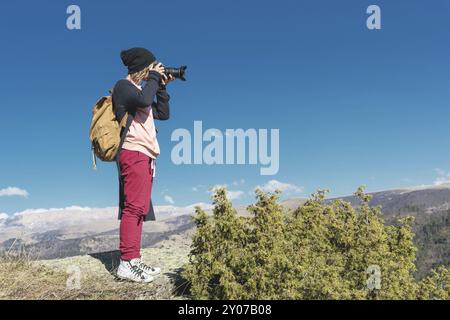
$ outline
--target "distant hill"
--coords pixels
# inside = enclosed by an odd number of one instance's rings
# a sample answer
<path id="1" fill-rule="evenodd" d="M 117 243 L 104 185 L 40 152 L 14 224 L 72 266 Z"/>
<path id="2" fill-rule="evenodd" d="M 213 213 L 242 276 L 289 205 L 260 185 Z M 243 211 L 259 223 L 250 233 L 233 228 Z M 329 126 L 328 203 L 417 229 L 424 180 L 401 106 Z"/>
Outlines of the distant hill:
<path id="1" fill-rule="evenodd" d="M 444 211 L 450 209 L 450 185 L 441 185 L 439 186 L 433 186 L 404 189 L 391 190 L 371 193 L 373 197 L 370 204 L 375 206 L 380 205 L 385 216 L 401 216 L 407 214 L 416 216 L 418 214 L 431 214 L 435 212 Z M 358 203 L 357 197 L 352 196 L 341 198 L 357 205 Z"/>

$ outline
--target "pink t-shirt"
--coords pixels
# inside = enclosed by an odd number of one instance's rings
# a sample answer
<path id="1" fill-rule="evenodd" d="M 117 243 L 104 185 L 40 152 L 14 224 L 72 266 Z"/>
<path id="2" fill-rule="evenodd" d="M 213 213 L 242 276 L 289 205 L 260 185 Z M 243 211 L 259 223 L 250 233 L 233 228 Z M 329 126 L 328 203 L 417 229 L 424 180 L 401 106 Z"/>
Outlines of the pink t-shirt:
<path id="1" fill-rule="evenodd" d="M 160 154 L 160 150 L 156 135 L 156 130 L 151 106 L 143 109 L 142 108 L 138 108 L 127 133 L 122 148 L 129 150 L 142 152 L 154 160 Z M 141 87 L 135 84 L 127 76 L 127 80 L 131 81 L 140 91 Z"/>

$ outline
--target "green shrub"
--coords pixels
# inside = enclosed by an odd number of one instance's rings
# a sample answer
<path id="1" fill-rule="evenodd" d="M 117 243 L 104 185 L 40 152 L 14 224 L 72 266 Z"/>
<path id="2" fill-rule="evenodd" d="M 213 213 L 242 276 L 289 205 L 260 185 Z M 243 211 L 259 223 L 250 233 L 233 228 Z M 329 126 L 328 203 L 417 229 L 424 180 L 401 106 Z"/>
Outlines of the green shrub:
<path id="1" fill-rule="evenodd" d="M 198 207 L 194 219 L 197 227 L 190 254 L 183 276 L 190 282 L 192 296 L 199 299 L 448 299 L 450 290 L 449 269 L 441 268 L 431 276 L 418 283 L 414 278 L 416 249 L 413 243 L 412 218 L 402 218 L 396 226 L 386 226 L 383 222 L 380 208 L 368 206 L 371 196 L 364 193 L 363 188 L 359 188 L 355 194 L 362 202 L 356 209 L 348 202 L 337 200 L 328 204 L 324 202 L 326 191 L 318 191 L 303 205 L 291 212 L 286 212 L 278 202 L 278 192 L 271 194 L 256 190 L 256 203 L 248 207 L 250 217 L 239 216 L 226 196 L 226 190 L 222 188 L 215 191 L 213 198 L 214 208 L 212 218 Z"/>

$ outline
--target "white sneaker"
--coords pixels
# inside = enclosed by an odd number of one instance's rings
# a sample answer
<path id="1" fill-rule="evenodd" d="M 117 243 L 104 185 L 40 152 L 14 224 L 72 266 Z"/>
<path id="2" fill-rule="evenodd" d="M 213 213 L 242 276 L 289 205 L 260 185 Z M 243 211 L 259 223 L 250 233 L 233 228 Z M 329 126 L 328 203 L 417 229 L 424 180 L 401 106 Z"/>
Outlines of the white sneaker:
<path id="1" fill-rule="evenodd" d="M 144 273 L 145 273 L 150 276 L 154 276 L 159 274 L 161 273 L 161 269 L 158 267 L 153 267 L 146 264 L 144 262 L 142 258 L 140 258 L 138 262 L 138 265 L 140 269 L 144 271 Z"/>
<path id="2" fill-rule="evenodd" d="M 117 271 L 117 277 L 124 280 L 129 280 L 135 282 L 148 283 L 153 281 L 153 277 L 149 274 L 147 274 L 144 270 L 140 268 L 141 259 L 133 259 L 128 261 L 124 260 L 120 260 L 120 264 Z"/>

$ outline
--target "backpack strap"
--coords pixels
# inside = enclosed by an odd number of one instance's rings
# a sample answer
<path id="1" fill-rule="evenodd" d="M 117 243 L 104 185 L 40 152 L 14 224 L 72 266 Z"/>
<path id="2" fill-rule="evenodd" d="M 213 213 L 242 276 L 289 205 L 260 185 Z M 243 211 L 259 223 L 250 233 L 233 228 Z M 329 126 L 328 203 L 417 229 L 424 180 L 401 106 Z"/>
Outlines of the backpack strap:
<path id="1" fill-rule="evenodd" d="M 128 117 L 128 112 L 126 112 L 122 118 L 119 124 L 120 126 L 121 129 L 122 127 L 125 128 L 127 123 Z"/>
<path id="2" fill-rule="evenodd" d="M 92 153 L 93 169 L 93 170 L 97 170 L 96 160 L 95 151 L 94 153 L 94 148 L 93 146 L 91 147 Z"/>
<path id="3" fill-rule="evenodd" d="M 120 127 L 123 128 L 121 127 L 126 127 L 126 125 L 128 118 L 128 112 L 126 112 L 125 115 L 124 115 L 119 123 Z M 108 91 L 111 98 L 112 100 L 113 90 L 114 92 L 113 88 L 109 89 Z"/>

